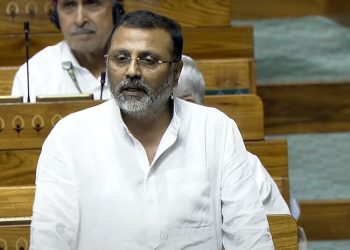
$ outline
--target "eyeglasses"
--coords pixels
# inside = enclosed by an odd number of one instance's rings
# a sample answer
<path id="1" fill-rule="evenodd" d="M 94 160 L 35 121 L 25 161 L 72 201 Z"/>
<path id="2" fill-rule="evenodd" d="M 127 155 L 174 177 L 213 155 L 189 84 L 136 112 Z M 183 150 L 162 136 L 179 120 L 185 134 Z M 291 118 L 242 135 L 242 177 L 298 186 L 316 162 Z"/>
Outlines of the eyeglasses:
<path id="1" fill-rule="evenodd" d="M 167 63 L 175 63 L 179 61 L 175 60 L 158 60 L 152 57 L 138 58 L 140 57 L 136 58 L 135 59 L 137 64 L 140 68 L 152 70 L 156 69 L 159 65 Z M 130 65 L 131 61 L 133 58 L 129 56 L 120 55 L 114 56 L 105 55 L 105 57 L 109 63 L 110 63 L 114 66 L 120 68 Z"/>

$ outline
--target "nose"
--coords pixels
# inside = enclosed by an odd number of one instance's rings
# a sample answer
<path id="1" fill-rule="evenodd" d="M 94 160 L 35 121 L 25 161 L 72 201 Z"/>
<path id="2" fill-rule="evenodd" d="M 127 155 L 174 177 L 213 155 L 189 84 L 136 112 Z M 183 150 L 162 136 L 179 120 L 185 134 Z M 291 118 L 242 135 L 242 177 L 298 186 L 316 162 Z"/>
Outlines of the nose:
<path id="1" fill-rule="evenodd" d="M 76 19 L 75 21 L 77 26 L 83 26 L 87 21 L 87 14 L 85 9 L 83 5 L 84 4 L 80 4 L 77 6 L 76 13 Z"/>
<path id="2" fill-rule="evenodd" d="M 133 77 L 138 76 L 142 75 L 141 74 L 140 68 L 137 62 L 137 59 L 131 58 L 131 60 L 129 64 L 128 66 L 127 64 L 126 75 L 126 76 Z"/>

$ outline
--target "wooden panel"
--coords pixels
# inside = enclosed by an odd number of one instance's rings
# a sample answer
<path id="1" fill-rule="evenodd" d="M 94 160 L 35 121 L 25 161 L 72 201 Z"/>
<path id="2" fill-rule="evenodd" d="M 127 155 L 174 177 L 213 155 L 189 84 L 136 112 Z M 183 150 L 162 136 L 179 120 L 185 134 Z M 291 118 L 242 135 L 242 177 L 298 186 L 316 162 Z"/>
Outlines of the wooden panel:
<path id="1" fill-rule="evenodd" d="M 6 104 L 0 105 L 0 127 L 4 129 L 0 133 L 0 185 L 25 185 L 34 184 L 36 164 L 41 147 L 43 142 L 54 125 L 62 117 L 73 112 L 101 103 L 98 101 L 81 101 L 79 102 L 45 103 L 25 104 Z M 207 105 L 220 109 L 235 120 L 240 128 L 243 139 L 248 140 L 263 139 L 264 135 L 263 128 L 262 102 L 256 95 L 226 95 L 224 96 L 209 96 L 205 98 Z M 269 143 L 264 147 L 260 141 L 256 146 L 253 142 L 249 144 L 253 153 L 258 153 L 263 152 L 262 162 L 270 168 L 273 173 L 278 173 L 287 172 L 283 167 L 285 161 L 279 154 L 284 152 L 282 145 L 279 150 L 270 151 L 268 147 L 274 143 Z M 42 127 L 38 134 L 36 130 L 37 126 Z M 275 157 L 281 157 L 281 159 L 275 160 L 271 160 Z M 21 128 L 19 133 L 14 129 Z M 283 143 L 277 142 L 278 145 Z"/>
<path id="2" fill-rule="evenodd" d="M 25 63 L 25 54 L 26 56 L 25 47 L 25 39 L 23 35 L 10 34 L 12 35 L 0 35 L 0 66 L 19 66 Z M 50 45 L 56 44 L 57 42 L 61 41 L 63 37 L 60 33 L 48 33 L 44 34 L 30 34 L 30 47 L 29 52 L 30 56 L 32 56 L 44 48 Z"/>
<path id="3" fill-rule="evenodd" d="M 0 186 L 19 185 L 33 185 L 35 182 L 35 176 L 37 163 L 41 149 L 41 145 L 38 149 L 22 150 L 0 150 Z"/>
<path id="4" fill-rule="evenodd" d="M 297 224 L 293 218 L 291 216 L 287 215 L 268 215 L 268 220 L 270 228 L 270 230 L 276 250 L 297 250 L 298 248 L 297 231 Z"/>
<path id="5" fill-rule="evenodd" d="M 288 154 L 287 149 L 288 145 L 286 140 L 265 140 L 261 141 L 245 141 L 245 143 L 247 150 L 254 154 L 258 156 L 260 160 L 267 170 L 271 176 L 288 177 Z"/>
<path id="6" fill-rule="evenodd" d="M 66 115 L 101 103 L 101 101 L 74 101 L 70 102 L 44 103 L 26 104 L 4 104 L 0 105 L 0 127 L 4 127 L 0 134 L 0 149 L 16 149 L 41 148 L 42 143 L 58 120 Z M 20 129 L 20 133 L 16 131 Z M 40 128 L 39 132 L 36 131 Z"/>
<path id="7" fill-rule="evenodd" d="M 41 144 L 36 148 L 28 144 L 28 149 L 24 149 L 0 150 L 0 186 L 27 185 L 33 185 L 35 180 L 36 165 L 41 151 Z M 286 140 L 270 140 L 268 141 L 245 141 L 245 144 L 248 150 L 258 156 L 262 163 L 269 173 L 275 180 L 276 184 L 279 186 L 281 191 L 286 190 L 281 192 L 289 203 L 289 199 L 287 199 L 287 195 L 289 195 L 288 178 L 288 168 L 287 145 Z"/>
<path id="8" fill-rule="evenodd" d="M 184 44 L 184 54 L 191 56 L 195 59 L 222 58 L 254 58 L 253 35 L 253 31 L 252 27 L 239 27 L 235 28 L 229 27 L 187 27 L 183 28 Z M 22 65 L 25 61 L 25 40 L 23 35 L 15 34 L 9 35 L 0 35 L 0 66 L 17 66 Z M 44 34 L 32 34 L 30 37 L 30 55 L 32 56 L 42 49 L 50 45 L 52 45 L 62 40 L 63 36 L 59 33 L 46 33 Z"/>
<path id="9" fill-rule="evenodd" d="M 289 182 L 289 178 L 285 177 L 273 177 L 273 179 L 277 186 L 279 190 L 287 205 L 290 206 L 290 199 Z"/>
<path id="10" fill-rule="evenodd" d="M 27 223 L 23 223 L 19 225 L 15 222 L 14 222 L 12 226 L 10 222 L 9 224 L 11 225 L 0 225 L 0 249 L 13 250 L 28 250 L 29 248 L 30 225 L 30 221 L 24 221 Z"/>
<path id="11" fill-rule="evenodd" d="M 184 43 L 184 54 L 191 56 L 195 59 L 222 58 L 254 58 L 253 33 L 253 27 L 188 27 L 183 29 Z"/>
<path id="12" fill-rule="evenodd" d="M 301 216 L 299 220 L 299 224 L 304 228 L 308 240 L 339 240 L 343 239 L 350 240 L 350 200 L 303 200 L 299 202 L 301 210 Z"/>
<path id="13" fill-rule="evenodd" d="M 231 21 L 230 16 L 230 0 L 201 0 L 203 1 L 194 0 L 129 0 L 124 1 L 125 9 L 127 12 L 131 11 L 144 9 L 145 10 L 150 10 L 169 17 L 175 20 L 184 26 L 229 26 Z"/>
<path id="14" fill-rule="evenodd" d="M 286 0 L 231 0 L 231 7 L 232 19 L 256 19 L 273 18 L 294 17 L 298 17 L 314 15 L 325 15 L 348 14 L 350 13 L 350 2 L 347 0 L 292 0 L 294 1 Z"/>
<path id="15" fill-rule="evenodd" d="M 206 90 L 238 89 L 248 89 L 250 93 L 255 93 L 256 89 L 255 80 L 255 74 L 254 59 L 238 59 L 232 58 L 230 59 L 202 59 L 196 60 L 196 62 L 203 75 L 204 79 L 206 83 Z M 0 95 L 11 95 L 12 84 L 15 74 L 19 67 L 0 67 Z"/>
<path id="16" fill-rule="evenodd" d="M 206 106 L 210 106 L 215 107 L 223 112 L 231 118 L 235 120 L 241 132 L 242 136 L 244 140 L 264 140 L 264 130 L 263 119 L 264 121 L 263 109 L 261 101 L 259 97 L 255 95 L 249 94 L 245 94 L 243 95 L 221 95 L 205 96 L 204 103 Z M 239 113 L 239 116 L 235 115 Z"/>
<path id="17" fill-rule="evenodd" d="M 4 104 L 0 105 L 0 128 L 3 128 L 0 132 L 0 149 L 19 149 L 40 148 L 44 140 L 53 127 L 61 117 L 76 111 L 99 104 L 101 101 L 77 101 L 74 102 L 40 103 L 30 104 Z M 224 96 L 210 96 L 206 97 L 206 103 L 210 106 L 216 107 L 226 113 L 229 117 L 234 118 L 240 127 L 243 138 L 247 140 L 263 139 L 264 134 L 263 129 L 263 122 L 262 103 L 258 96 L 254 95 L 226 95 Z"/>
<path id="18" fill-rule="evenodd" d="M 296 223 L 292 217 L 288 215 L 268 215 L 267 217 L 269 224 L 271 233 L 276 250 L 298 250 L 297 241 L 297 227 Z M 5 224 L 0 226 L 0 240 L 2 239 L 10 247 L 5 249 L 14 250 L 20 248 L 15 248 L 17 241 L 19 240 L 22 247 L 26 250 L 28 249 L 27 245 L 29 241 L 30 221 L 26 218 L 21 220 L 21 218 L 13 218 L 13 221 L 9 221 Z"/>
<path id="19" fill-rule="evenodd" d="M 203 1 L 189 0 L 127 0 L 129 1 L 124 1 L 125 9 L 128 12 L 135 10 L 145 9 L 150 10 L 177 20 L 181 25 L 188 26 L 229 26 L 230 22 L 230 0 L 207 0 Z M 23 21 L 30 21 L 30 32 L 33 33 L 59 32 L 50 21 L 48 15 L 49 10 L 52 9 L 51 4 L 51 0 L 2 0 L 0 3 L 0 34 L 9 33 L 23 33 Z M 11 11 L 17 12 L 17 15 L 11 17 Z"/>
<path id="20" fill-rule="evenodd" d="M 31 186 L 4 187 L 0 187 L 0 217 L 4 218 L 19 217 L 17 216 L 23 217 L 32 216 L 32 207 L 34 199 L 35 188 L 32 184 Z"/>
<path id="21" fill-rule="evenodd" d="M 330 84 L 322 83 L 306 84 L 287 84 L 258 86 L 257 91 L 264 104 L 265 124 L 265 130 L 266 134 L 286 134 L 301 133 L 324 132 L 337 132 L 350 131 L 350 83 L 336 83 Z"/>
<path id="22" fill-rule="evenodd" d="M 0 96 L 5 95 L 10 95 L 11 93 L 12 85 L 15 74 L 17 72 L 18 68 L 19 67 L 0 67 Z"/>
<path id="23" fill-rule="evenodd" d="M 208 90 L 237 89 L 248 89 L 250 93 L 256 93 L 255 76 L 255 68 L 253 59 L 239 59 L 231 58 L 229 59 L 202 59 L 196 60 L 198 67 L 202 73 L 206 84 L 205 89 Z"/>
<path id="24" fill-rule="evenodd" d="M 51 8 L 51 0 L 2 0 L 0 3 L 0 34 L 6 34 L 14 33 L 23 34 L 23 21 L 30 21 L 30 33 L 55 32 L 59 32 L 50 21 L 49 18 L 48 13 Z M 11 17 L 11 13 L 15 13 L 17 14 Z"/>

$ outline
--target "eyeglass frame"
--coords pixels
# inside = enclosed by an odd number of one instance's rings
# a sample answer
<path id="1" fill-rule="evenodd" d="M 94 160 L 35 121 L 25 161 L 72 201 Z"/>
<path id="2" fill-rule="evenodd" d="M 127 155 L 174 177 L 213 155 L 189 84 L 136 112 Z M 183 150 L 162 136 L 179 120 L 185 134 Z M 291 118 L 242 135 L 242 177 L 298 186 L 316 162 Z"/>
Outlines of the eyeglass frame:
<path id="1" fill-rule="evenodd" d="M 141 69 L 154 70 L 158 67 L 157 66 L 162 64 L 169 63 L 170 64 L 179 62 L 181 60 L 155 60 L 154 62 L 151 67 L 144 66 L 148 64 L 140 65 L 140 60 L 142 60 L 143 59 L 139 57 L 133 58 L 134 57 L 128 56 L 128 62 L 125 63 L 125 65 L 120 65 L 122 66 L 115 65 L 116 67 L 121 68 L 125 67 L 129 65 L 134 58 L 136 60 L 136 63 Z M 109 56 L 110 55 L 106 54 L 103 56 L 105 57 L 107 61 L 107 66 L 109 61 Z"/>

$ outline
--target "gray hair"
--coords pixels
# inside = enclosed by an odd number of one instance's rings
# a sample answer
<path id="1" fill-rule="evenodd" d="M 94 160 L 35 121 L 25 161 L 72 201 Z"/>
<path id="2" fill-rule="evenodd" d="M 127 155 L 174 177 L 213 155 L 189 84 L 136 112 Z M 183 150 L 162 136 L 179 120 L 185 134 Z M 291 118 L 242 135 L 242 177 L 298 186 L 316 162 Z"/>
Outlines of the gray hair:
<path id="1" fill-rule="evenodd" d="M 202 73 L 199 70 L 195 62 L 191 57 L 182 54 L 183 67 L 179 78 L 177 87 L 174 88 L 173 92 L 175 96 L 179 97 L 192 96 L 194 99 L 195 103 L 199 104 L 203 104 L 205 92 L 205 84 Z"/>

